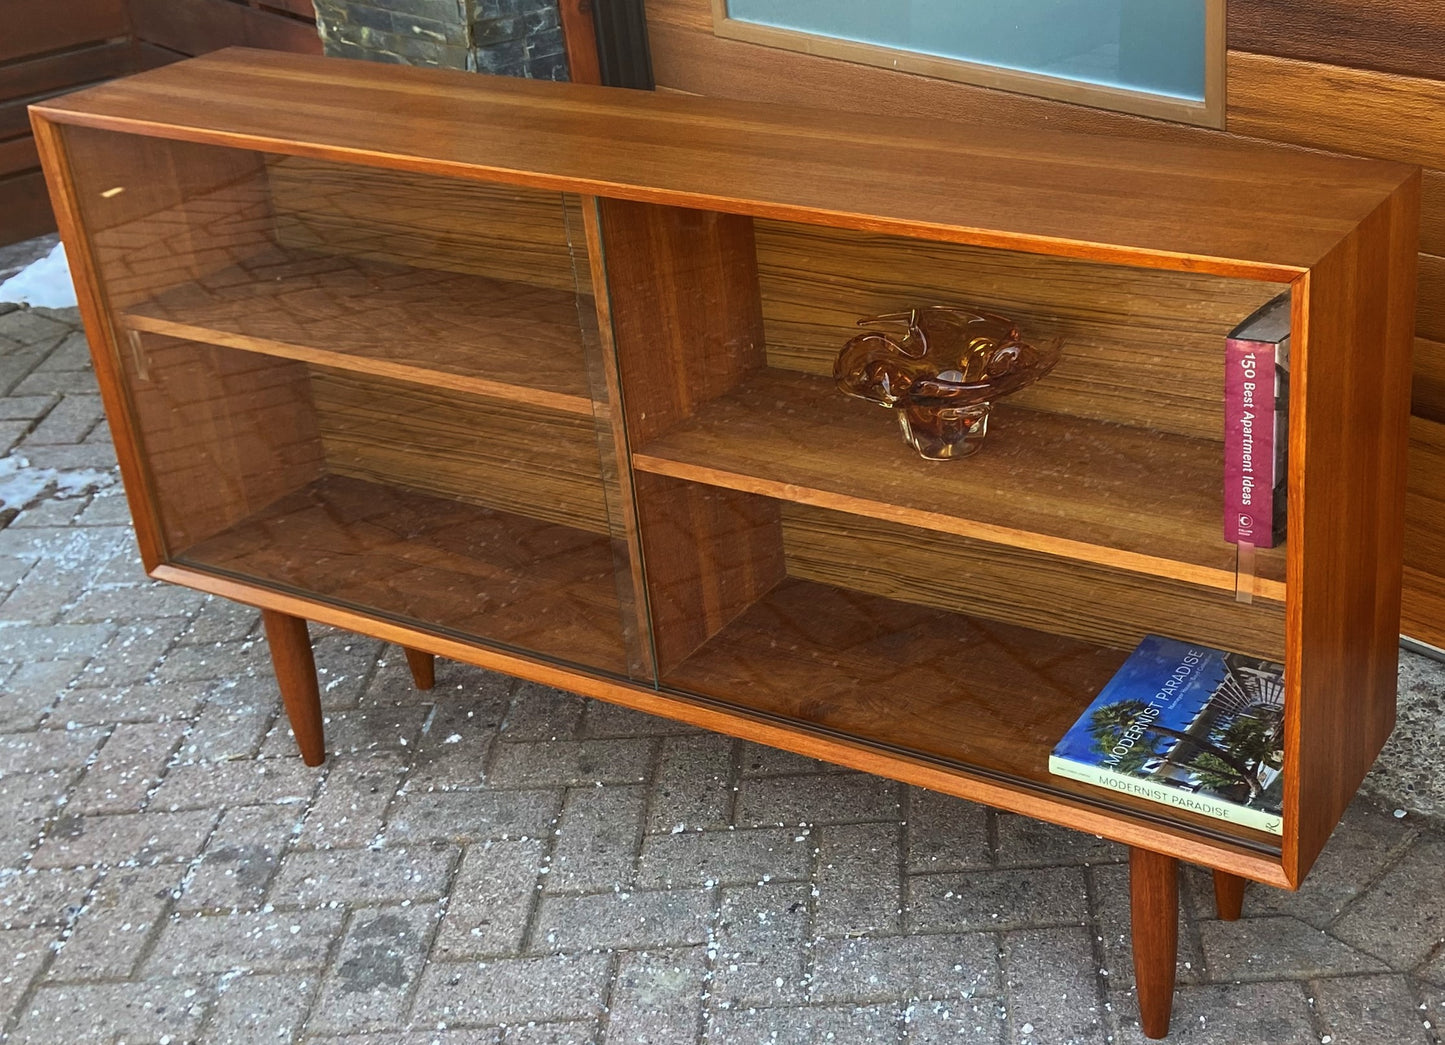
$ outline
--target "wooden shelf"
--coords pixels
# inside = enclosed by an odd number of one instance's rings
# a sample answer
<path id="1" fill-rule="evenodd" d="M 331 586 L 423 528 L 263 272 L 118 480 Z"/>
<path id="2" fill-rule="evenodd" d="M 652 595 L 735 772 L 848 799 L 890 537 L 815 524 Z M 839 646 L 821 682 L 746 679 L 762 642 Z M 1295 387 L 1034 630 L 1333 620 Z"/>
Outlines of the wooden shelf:
<path id="1" fill-rule="evenodd" d="M 778 584 L 660 680 L 665 689 L 705 696 L 731 705 L 1019 784 L 1113 807 L 1134 816 L 1159 818 L 1261 850 L 1279 852 L 1280 838 L 1051 775 L 1047 755 L 1127 657 L 1127 651 L 791 578 Z"/>
<path id="2" fill-rule="evenodd" d="M 585 416 L 593 415 L 578 312 L 594 309 L 591 299 L 566 291 L 465 274 L 275 247 L 200 279 L 176 286 L 123 312 L 121 321 L 132 329 L 489 396 Z"/>
<path id="3" fill-rule="evenodd" d="M 609 537 L 368 481 L 329 475 L 307 485 L 219 534 L 199 542 L 174 557 L 177 562 L 316 597 L 363 612 L 624 674 L 628 669 L 615 584 L 612 544 Z"/>
<path id="4" fill-rule="evenodd" d="M 1236 589 L 1235 549 L 1223 540 L 1221 516 L 1222 463 L 1220 443 L 1003 405 L 996 408 L 985 450 L 967 461 L 940 464 L 921 460 L 902 443 L 892 414 L 839 393 L 830 379 L 770 368 L 750 373 L 734 391 L 700 407 L 694 416 L 632 454 L 637 470 L 977 539 L 1232 592 Z M 1284 546 L 1258 553 L 1254 595 L 1261 598 L 1284 599 Z"/>

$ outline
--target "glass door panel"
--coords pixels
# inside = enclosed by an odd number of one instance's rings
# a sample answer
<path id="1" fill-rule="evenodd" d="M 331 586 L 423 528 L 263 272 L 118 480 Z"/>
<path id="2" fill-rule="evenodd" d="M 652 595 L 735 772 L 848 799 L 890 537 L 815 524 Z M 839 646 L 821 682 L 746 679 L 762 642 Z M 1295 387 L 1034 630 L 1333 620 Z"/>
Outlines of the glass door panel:
<path id="1" fill-rule="evenodd" d="M 617 516 L 617 467 L 599 367 L 596 314 L 579 202 L 562 194 L 67 127 L 66 142 L 107 303 L 156 515 L 170 561 L 464 638 L 620 675 L 651 675 L 632 595 L 626 542 Z M 102 185 L 86 172 L 111 171 Z"/>

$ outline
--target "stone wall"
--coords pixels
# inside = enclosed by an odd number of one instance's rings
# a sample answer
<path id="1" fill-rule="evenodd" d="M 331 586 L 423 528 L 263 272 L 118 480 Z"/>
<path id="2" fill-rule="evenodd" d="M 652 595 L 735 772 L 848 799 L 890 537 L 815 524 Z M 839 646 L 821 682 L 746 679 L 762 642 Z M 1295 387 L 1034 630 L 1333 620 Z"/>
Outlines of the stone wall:
<path id="1" fill-rule="evenodd" d="M 434 66 L 541 79 L 566 80 L 568 72 L 556 0 L 316 0 L 317 19 L 326 54 L 402 64 Z"/>

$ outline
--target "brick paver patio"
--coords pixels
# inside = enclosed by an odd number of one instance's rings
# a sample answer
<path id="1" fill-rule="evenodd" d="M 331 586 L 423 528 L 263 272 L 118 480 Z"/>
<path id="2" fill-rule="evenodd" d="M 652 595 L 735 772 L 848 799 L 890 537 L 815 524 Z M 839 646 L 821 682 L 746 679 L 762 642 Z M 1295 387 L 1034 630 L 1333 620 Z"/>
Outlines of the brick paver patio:
<path id="1" fill-rule="evenodd" d="M 83 338 L 73 311 L 14 309 L 0 316 L 0 456 L 0 485 L 33 479 L 25 504 L 0 507 L 0 1041 L 20 1043 L 313 1042 L 327 1045 L 912 1042 L 1138 1042 L 1127 944 L 1127 870 L 1122 847 L 446 662 L 431 693 L 413 690 L 399 648 L 314 628 L 332 759 L 320 770 L 302 766 L 284 721 L 254 611 L 147 581 L 141 573 Z M 1240 923 L 1215 921 L 1206 875 L 1186 876 L 1173 1042 L 1438 1045 L 1445 994 L 1445 838 L 1430 785 L 1445 671 L 1410 655 L 1403 684 L 1415 711 L 1395 761 L 1352 810 L 1299 895 L 1251 888 Z"/>

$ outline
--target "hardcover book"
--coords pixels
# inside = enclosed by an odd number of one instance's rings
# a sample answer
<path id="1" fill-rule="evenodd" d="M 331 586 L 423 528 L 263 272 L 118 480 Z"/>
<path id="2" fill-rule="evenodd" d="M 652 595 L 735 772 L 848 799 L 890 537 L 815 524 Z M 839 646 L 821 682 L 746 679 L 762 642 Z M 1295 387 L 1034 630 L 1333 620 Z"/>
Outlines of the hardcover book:
<path id="1" fill-rule="evenodd" d="M 1275 662 L 1149 634 L 1053 750 L 1048 763 L 1051 773 L 1274 834 L 1282 834 L 1284 697 L 1283 666 Z"/>
<path id="2" fill-rule="evenodd" d="M 1272 548 L 1283 538 L 1286 512 L 1290 320 L 1290 294 L 1286 291 L 1258 310 L 1232 332 L 1225 345 L 1225 400 L 1224 532 L 1227 542 Z"/>

